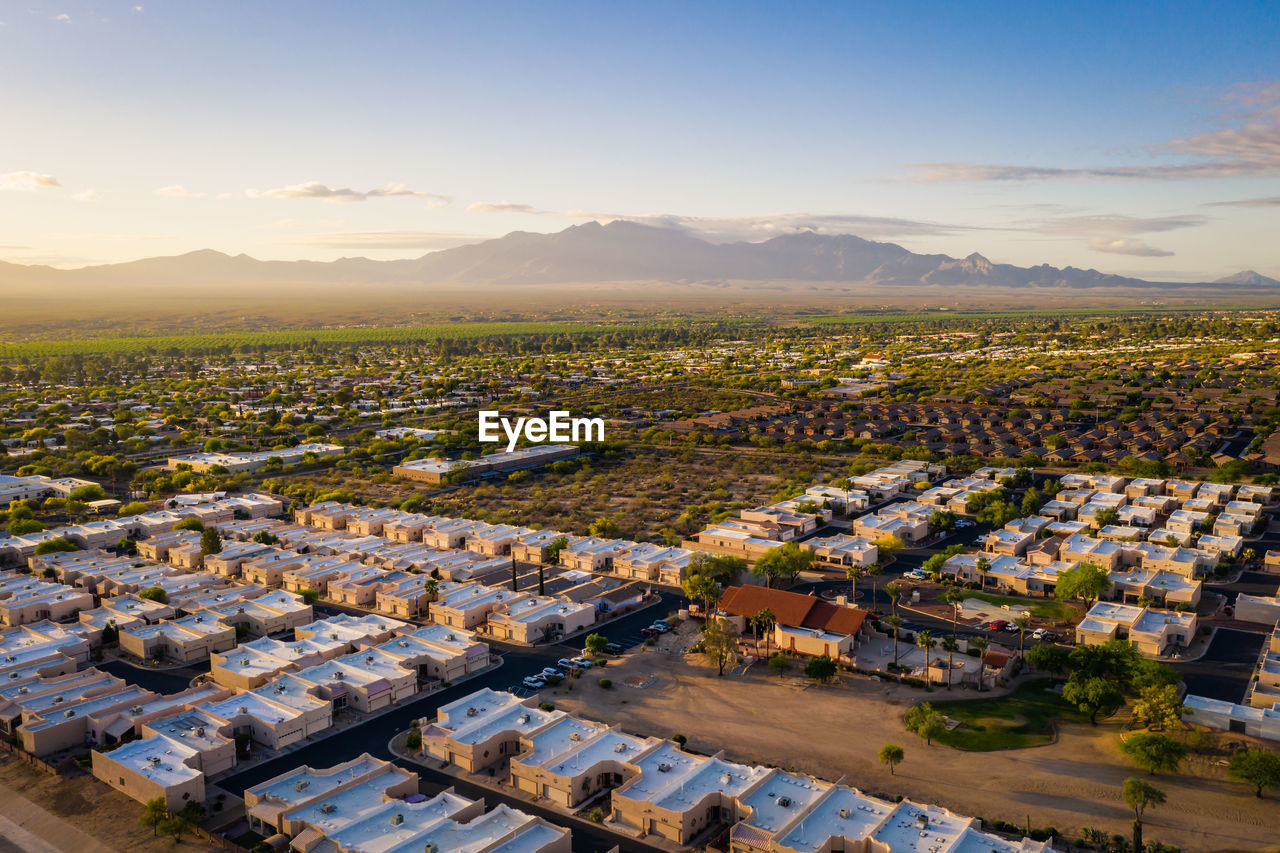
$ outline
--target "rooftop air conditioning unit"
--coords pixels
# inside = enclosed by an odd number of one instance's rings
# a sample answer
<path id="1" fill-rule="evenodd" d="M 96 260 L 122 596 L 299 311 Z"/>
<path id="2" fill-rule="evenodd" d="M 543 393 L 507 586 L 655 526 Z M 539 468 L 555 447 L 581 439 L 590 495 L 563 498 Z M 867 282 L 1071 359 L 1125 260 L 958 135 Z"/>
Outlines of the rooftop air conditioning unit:
<path id="1" fill-rule="evenodd" d="M 850 816 L 850 810 L 847 808 L 840 808 L 838 813 L 841 818 L 846 819 Z"/>
<path id="2" fill-rule="evenodd" d="M 70 708 L 64 711 L 64 717 L 70 718 L 75 716 L 75 710 Z"/>
<path id="3" fill-rule="evenodd" d="M 529 723 L 530 719 L 530 715 L 526 713 L 519 715 L 518 722 L 523 725 Z"/>
<path id="4" fill-rule="evenodd" d="M 623 742 L 618 742 L 614 748 L 615 753 L 621 753 L 627 751 L 627 745 Z"/>
<path id="5" fill-rule="evenodd" d="M 782 796 L 777 799 L 778 805 L 785 808 L 790 806 L 792 802 L 791 798 L 786 796 Z"/>
<path id="6" fill-rule="evenodd" d="M 135 705 L 130 708 L 130 713 L 137 714 L 141 714 L 144 710 L 142 705 Z"/>
<path id="7" fill-rule="evenodd" d="M 581 734 L 577 731 L 570 733 L 569 738 L 572 741 L 577 742 L 581 741 Z"/>
<path id="8" fill-rule="evenodd" d="M 404 822 L 404 814 L 397 812 L 392 815 L 391 822 L 392 826 L 401 826 Z"/>
<path id="9" fill-rule="evenodd" d="M 239 706 L 237 710 L 239 714 L 247 714 L 248 710 L 247 706 Z"/>
<path id="10" fill-rule="evenodd" d="M 325 803 L 320 807 L 320 811 L 322 814 L 329 815 L 333 814 L 337 809 L 336 805 L 332 803 Z"/>
<path id="11" fill-rule="evenodd" d="M 298 780 L 295 785 L 295 790 L 300 792 L 304 791 L 308 788 L 310 784 L 308 780 Z"/>
<path id="12" fill-rule="evenodd" d="M 657 770 L 660 772 L 669 772 L 671 769 L 671 765 L 665 762 L 657 764 Z"/>
<path id="13" fill-rule="evenodd" d="M 473 707 L 468 707 L 467 711 L 466 713 L 468 717 L 473 717 L 477 716 L 479 712 L 477 708 Z"/>
<path id="14" fill-rule="evenodd" d="M 52 700 L 54 704 L 59 704 L 63 701 L 64 697 L 60 695 L 56 696 Z"/>

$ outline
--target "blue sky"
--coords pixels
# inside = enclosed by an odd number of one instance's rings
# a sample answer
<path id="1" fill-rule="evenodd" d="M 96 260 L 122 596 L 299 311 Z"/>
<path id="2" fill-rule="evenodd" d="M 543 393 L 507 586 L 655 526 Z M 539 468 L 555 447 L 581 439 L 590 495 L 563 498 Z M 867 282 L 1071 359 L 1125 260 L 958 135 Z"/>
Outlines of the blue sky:
<path id="1" fill-rule="evenodd" d="M 209 248 L 267 258 L 404 257 L 514 230 L 553 231 L 590 219 L 633 218 L 691 230 L 714 240 L 758 239 L 798 229 L 848 233 L 956 256 L 978 251 L 997 261 L 1081 266 L 1171 280 L 1213 278 L 1248 267 L 1280 277 L 1280 249 L 1280 4 L 764 3 L 539 3 L 99 2 L 12 3 L 0 8 L 0 229 L 0 260 L 70 266 Z"/>

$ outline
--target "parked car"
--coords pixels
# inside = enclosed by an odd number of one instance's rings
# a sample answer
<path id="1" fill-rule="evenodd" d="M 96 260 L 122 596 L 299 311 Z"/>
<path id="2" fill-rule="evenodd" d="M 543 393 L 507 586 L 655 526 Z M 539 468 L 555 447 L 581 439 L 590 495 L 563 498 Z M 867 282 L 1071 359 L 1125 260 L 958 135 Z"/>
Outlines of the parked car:
<path id="1" fill-rule="evenodd" d="M 955 521 L 955 527 L 960 528 L 967 528 L 973 526 L 974 522 L 964 519 L 960 519 Z"/>
<path id="2" fill-rule="evenodd" d="M 928 574 L 922 569 L 916 568 L 918 569 L 913 569 L 904 573 L 904 577 L 911 580 L 925 580 L 928 578 Z"/>
<path id="3" fill-rule="evenodd" d="M 998 620 L 994 620 L 984 626 L 984 629 L 990 631 L 996 631 L 1005 630 L 1010 624 L 1007 620 L 999 619 Z"/>
<path id="4" fill-rule="evenodd" d="M 537 676 L 530 676 L 523 679 L 522 684 L 526 687 L 532 689 L 539 689 L 545 686 L 546 684 L 545 680 Z"/>
<path id="5" fill-rule="evenodd" d="M 561 671 L 554 667 L 545 667 L 541 672 L 541 677 L 561 676 Z"/>
<path id="6" fill-rule="evenodd" d="M 650 627 L 658 633 L 665 633 L 670 631 L 671 627 L 667 622 L 660 620 L 653 622 Z"/>
<path id="7" fill-rule="evenodd" d="M 592 661 L 584 656 L 571 659 L 571 661 L 578 669 L 588 669 L 592 667 Z"/>
<path id="8" fill-rule="evenodd" d="M 556 665 L 558 668 L 567 672 L 568 672 L 579 668 L 569 659 L 566 658 L 558 660 Z"/>
<path id="9" fill-rule="evenodd" d="M 611 654 L 617 655 L 622 654 L 624 650 L 622 646 L 616 643 L 611 642 L 606 645 L 606 651 Z"/>
<path id="10" fill-rule="evenodd" d="M 1048 632 L 1043 628 L 1036 628 L 1032 633 L 1033 639 L 1039 640 L 1043 639 Z"/>

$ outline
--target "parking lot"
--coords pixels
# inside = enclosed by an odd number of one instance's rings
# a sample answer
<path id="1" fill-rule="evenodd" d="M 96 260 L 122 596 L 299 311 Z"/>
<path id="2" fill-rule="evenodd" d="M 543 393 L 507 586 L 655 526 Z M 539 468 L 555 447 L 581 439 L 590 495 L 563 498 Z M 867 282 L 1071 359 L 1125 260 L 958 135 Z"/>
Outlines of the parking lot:
<path id="1" fill-rule="evenodd" d="M 1196 661 L 1172 663 L 1183 676 L 1188 693 L 1235 703 L 1243 700 L 1265 639 L 1264 635 L 1223 628 L 1218 630 L 1203 657 Z"/>

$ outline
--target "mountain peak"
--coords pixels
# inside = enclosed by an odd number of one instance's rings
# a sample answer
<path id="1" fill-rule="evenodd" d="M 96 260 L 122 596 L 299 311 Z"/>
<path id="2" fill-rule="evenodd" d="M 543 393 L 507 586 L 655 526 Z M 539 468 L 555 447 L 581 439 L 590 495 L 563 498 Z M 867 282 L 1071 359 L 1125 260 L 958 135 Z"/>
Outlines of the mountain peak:
<path id="1" fill-rule="evenodd" d="M 1218 279 L 1213 283 L 1226 284 L 1237 284 L 1257 286 L 1275 286 L 1280 285 L 1280 280 L 1263 275 L 1251 269 Z"/>

